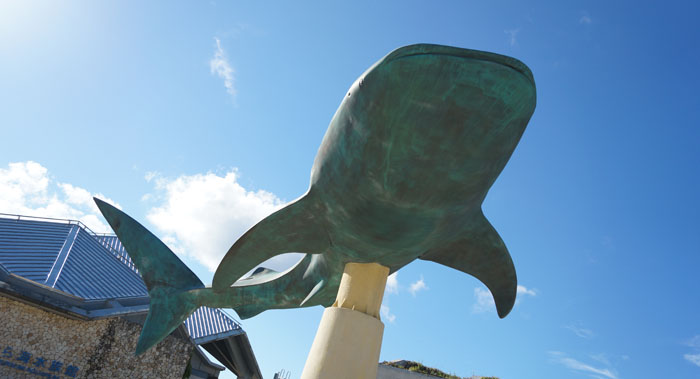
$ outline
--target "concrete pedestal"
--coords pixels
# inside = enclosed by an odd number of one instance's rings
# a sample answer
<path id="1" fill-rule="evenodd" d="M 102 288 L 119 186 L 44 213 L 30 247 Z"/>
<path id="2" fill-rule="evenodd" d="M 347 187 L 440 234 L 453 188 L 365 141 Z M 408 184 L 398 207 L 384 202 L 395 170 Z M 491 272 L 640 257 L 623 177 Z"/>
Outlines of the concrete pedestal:
<path id="1" fill-rule="evenodd" d="M 335 304 L 325 310 L 301 377 L 303 379 L 323 379 L 327 378 L 340 379 L 376 379 L 384 325 L 379 319 L 379 312 L 389 268 L 373 263 L 366 264 L 348 263 L 345 268 Z"/>

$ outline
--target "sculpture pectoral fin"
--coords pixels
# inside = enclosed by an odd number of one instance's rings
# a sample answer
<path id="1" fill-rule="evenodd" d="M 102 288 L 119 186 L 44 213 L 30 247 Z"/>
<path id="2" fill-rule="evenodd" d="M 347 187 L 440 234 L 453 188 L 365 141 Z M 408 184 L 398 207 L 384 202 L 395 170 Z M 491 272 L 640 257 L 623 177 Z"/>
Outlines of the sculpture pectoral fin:
<path id="1" fill-rule="evenodd" d="M 255 225 L 236 241 L 229 250 L 218 267 L 213 279 L 212 287 L 216 290 L 223 290 L 256 266 L 266 260 L 282 253 L 297 252 L 312 254 L 317 254 L 325 252 L 330 244 L 324 222 L 325 213 L 322 207 L 308 194 L 267 217 Z"/>
<path id="2" fill-rule="evenodd" d="M 517 290 L 517 279 L 515 269 L 509 253 L 501 238 L 486 218 L 481 213 L 474 226 L 468 235 L 439 248 L 433 249 L 419 258 L 442 264 L 474 276 L 488 287 L 494 298 L 499 317 L 504 318 L 511 310 L 515 302 Z"/>

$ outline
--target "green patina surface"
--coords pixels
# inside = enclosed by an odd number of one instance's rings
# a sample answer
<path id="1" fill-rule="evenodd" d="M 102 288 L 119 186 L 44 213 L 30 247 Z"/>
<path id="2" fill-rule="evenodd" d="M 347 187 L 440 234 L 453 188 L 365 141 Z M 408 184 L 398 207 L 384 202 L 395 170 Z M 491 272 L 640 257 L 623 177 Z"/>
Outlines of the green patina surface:
<path id="1" fill-rule="evenodd" d="M 200 305 L 234 308 L 243 319 L 266 310 L 318 305 L 329 306 L 334 301 L 345 264 L 374 262 L 389 267 L 392 273 L 416 259 L 433 261 L 475 276 L 489 288 L 494 297 L 499 316 L 506 317 L 515 302 L 517 281 L 514 266 L 504 243 L 482 213 L 481 206 L 487 192 L 511 156 L 535 108 L 536 94 L 532 72 L 520 61 L 501 55 L 451 47 L 421 44 L 398 48 L 368 69 L 350 88 L 331 122 L 313 165 L 309 190 L 303 196 L 256 224 L 233 244 L 217 269 L 211 288 L 205 288 L 199 280 L 161 241 L 124 213 L 96 199 L 99 207 L 135 262 L 148 286 L 152 306 L 136 352 L 142 352 L 166 336 Z M 243 280 L 242 276 L 267 259 L 286 252 L 300 252 L 308 254 L 296 265 L 283 273 L 264 271 Z"/>

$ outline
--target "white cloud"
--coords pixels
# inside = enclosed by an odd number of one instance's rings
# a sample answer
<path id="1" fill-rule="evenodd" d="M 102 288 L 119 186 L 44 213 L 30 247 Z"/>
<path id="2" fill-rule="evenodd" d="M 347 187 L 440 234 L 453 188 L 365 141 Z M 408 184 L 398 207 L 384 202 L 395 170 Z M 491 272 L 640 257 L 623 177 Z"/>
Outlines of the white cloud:
<path id="1" fill-rule="evenodd" d="M 396 317 L 395 315 L 390 313 L 390 308 L 386 305 L 381 305 L 380 309 L 380 313 L 383 318 L 391 323 L 395 322 Z"/>
<path id="2" fill-rule="evenodd" d="M 700 335 L 697 335 L 692 338 L 684 343 L 686 345 L 690 347 L 699 348 L 700 348 Z"/>
<path id="3" fill-rule="evenodd" d="M 481 287 L 476 287 L 474 290 L 474 294 L 476 301 L 471 308 L 474 313 L 482 313 L 495 310 L 495 303 L 491 294 L 489 290 L 485 288 Z"/>
<path id="4" fill-rule="evenodd" d="M 154 171 L 148 171 L 144 176 L 145 180 L 150 183 L 153 179 L 156 179 L 161 176 L 160 175 L 158 172 Z"/>
<path id="5" fill-rule="evenodd" d="M 472 309 L 473 313 L 483 313 L 497 310 L 495 307 L 495 302 L 492 295 L 488 289 L 483 287 L 478 287 L 474 289 L 474 295 L 477 301 L 473 304 Z M 519 304 L 519 303 L 524 296 L 536 296 L 536 291 L 517 284 L 517 295 L 515 305 Z"/>
<path id="6" fill-rule="evenodd" d="M 697 350 L 700 349 L 700 335 L 697 335 L 689 340 L 684 342 L 684 345 L 694 348 L 697 354 L 686 354 L 682 357 L 688 361 L 700 367 L 700 353 L 697 353 Z"/>
<path id="7" fill-rule="evenodd" d="M 599 368 L 579 361 L 566 355 L 565 353 L 556 351 L 550 351 L 549 354 L 552 360 L 555 362 L 563 365 L 571 370 L 586 373 L 594 377 L 603 377 L 611 379 L 617 379 L 618 375 L 614 371 L 609 368 Z"/>
<path id="8" fill-rule="evenodd" d="M 381 305 L 380 312 L 382 317 L 387 320 L 392 324 L 396 318 L 395 314 L 390 313 L 390 309 L 386 301 L 388 295 L 398 295 L 400 286 L 398 280 L 398 272 L 394 272 L 394 273 L 388 276 L 387 281 L 385 288 L 384 295 L 384 304 Z M 411 284 L 408 289 L 410 293 L 414 296 L 419 291 L 427 288 L 423 279 L 421 275 L 421 279 Z"/>
<path id="9" fill-rule="evenodd" d="M 568 329 L 578 336 L 582 338 L 584 338 L 588 339 L 593 337 L 594 335 L 593 331 L 590 330 L 582 327 L 577 326 L 572 324 L 573 325 L 568 325 L 564 328 Z"/>
<path id="10" fill-rule="evenodd" d="M 421 275 L 421 278 L 417 281 L 411 284 L 409 288 L 409 291 L 414 297 L 418 291 L 429 289 L 428 288 L 425 283 L 423 278 Z"/>
<path id="11" fill-rule="evenodd" d="M 583 13 L 579 19 L 579 24 L 587 25 L 592 23 L 592 20 L 590 16 L 586 13 Z"/>
<path id="12" fill-rule="evenodd" d="M 80 221 L 94 231 L 100 233 L 108 233 L 112 230 L 107 226 L 92 199 L 95 196 L 120 208 L 114 201 L 99 193 L 92 193 L 85 189 L 66 183 L 55 182 L 49 174 L 47 169 L 37 162 L 27 161 L 10 163 L 7 168 L 0 168 L 0 213 L 6 213 L 33 216 L 76 220 Z"/>
<path id="13" fill-rule="evenodd" d="M 527 296 L 536 296 L 536 292 L 534 290 L 528 289 L 525 287 L 521 285 L 517 285 L 517 295 L 518 297 Z"/>
<path id="14" fill-rule="evenodd" d="M 236 94 L 237 92 L 234 86 L 234 71 L 229 62 L 218 38 L 215 38 L 217 48 L 214 57 L 209 61 L 211 74 L 215 74 L 224 80 L 224 85 L 228 93 L 235 99 Z"/>
<path id="15" fill-rule="evenodd" d="M 398 294 L 399 288 L 397 276 L 398 276 L 398 271 L 388 276 L 385 291 L 386 294 Z"/>
<path id="16" fill-rule="evenodd" d="M 700 367 L 700 354 L 685 354 L 684 357 L 686 360 Z"/>
<path id="17" fill-rule="evenodd" d="M 518 28 L 516 29 L 504 30 L 504 33 L 508 35 L 509 37 L 509 42 L 511 46 L 513 46 L 517 44 L 517 36 L 520 31 L 520 29 Z"/>
<path id="18" fill-rule="evenodd" d="M 82 188 L 73 186 L 73 185 L 66 183 L 59 183 L 58 185 L 63 191 L 66 197 L 66 201 L 71 204 L 78 205 L 87 205 L 94 204 L 90 192 Z"/>
<path id="19" fill-rule="evenodd" d="M 595 360 L 608 366 L 612 365 L 611 364 L 610 360 L 606 354 L 601 353 L 597 354 L 593 354 L 589 357 Z"/>
<path id="20" fill-rule="evenodd" d="M 147 219 L 158 229 L 166 235 L 162 239 L 178 254 L 196 259 L 211 271 L 215 271 L 221 260 L 232 244 L 250 227 L 284 205 L 283 201 L 273 194 L 264 190 L 254 191 L 247 190 L 238 183 L 238 176 L 235 169 L 221 175 L 213 173 L 190 175 L 184 175 L 172 180 L 156 178 L 156 198 L 163 202 L 147 211 Z M 273 258 L 264 265 L 269 268 L 282 270 L 297 262 L 301 254 L 288 254 Z"/>

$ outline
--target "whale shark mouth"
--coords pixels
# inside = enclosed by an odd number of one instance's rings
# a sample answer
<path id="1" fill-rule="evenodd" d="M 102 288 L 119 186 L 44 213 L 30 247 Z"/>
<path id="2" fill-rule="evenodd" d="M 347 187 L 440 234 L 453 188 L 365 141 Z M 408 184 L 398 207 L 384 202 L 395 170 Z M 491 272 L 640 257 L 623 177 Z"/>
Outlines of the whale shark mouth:
<path id="1" fill-rule="evenodd" d="M 451 57 L 474 60 L 479 60 L 494 63 L 508 67 L 512 69 L 526 77 L 530 83 L 534 86 L 534 78 L 530 69 L 522 62 L 514 58 L 494 53 L 448 46 L 425 44 L 418 44 L 402 47 L 390 53 L 376 64 L 384 64 L 401 59 L 423 55 L 447 56 Z"/>

